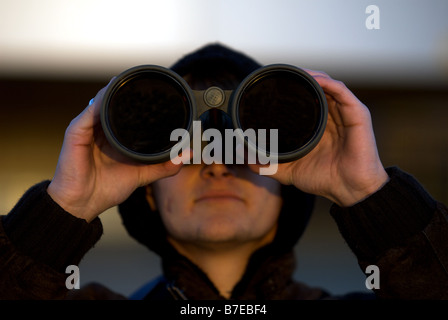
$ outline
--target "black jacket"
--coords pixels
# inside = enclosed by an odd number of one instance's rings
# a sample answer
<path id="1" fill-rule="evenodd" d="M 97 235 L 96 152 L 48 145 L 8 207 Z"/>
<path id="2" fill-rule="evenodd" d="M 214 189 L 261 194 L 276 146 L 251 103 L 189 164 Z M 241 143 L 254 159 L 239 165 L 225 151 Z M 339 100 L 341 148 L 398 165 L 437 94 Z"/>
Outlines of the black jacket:
<path id="1" fill-rule="evenodd" d="M 390 181 L 379 191 L 353 207 L 343 208 L 333 205 L 331 213 L 347 243 L 357 257 L 363 271 L 367 265 L 377 265 L 381 273 L 380 289 L 374 291 L 376 298 L 409 299 L 448 299 L 448 215 L 447 208 L 433 199 L 413 177 L 395 168 L 389 168 Z M 67 290 L 65 283 L 67 276 L 64 269 L 69 265 L 78 265 L 85 253 L 101 238 L 102 228 L 99 218 L 90 223 L 69 214 L 52 201 L 46 192 L 48 181 L 36 185 L 27 192 L 8 215 L 2 216 L 0 228 L 0 299 L 127 299 L 96 283 L 79 290 Z M 286 187 L 284 192 L 291 192 L 288 199 L 296 199 L 298 195 L 304 206 L 295 208 L 287 201 L 281 214 L 279 229 L 274 242 L 254 253 L 243 277 L 232 292 L 232 299 L 371 299 L 372 295 L 352 293 L 342 296 L 331 296 L 324 290 L 293 281 L 292 275 L 295 268 L 293 248 L 306 226 L 312 207 L 312 197 Z M 147 211 L 141 205 L 143 200 L 140 188 L 119 208 L 124 223 L 132 236 L 162 256 L 164 276 L 161 281 L 155 281 L 150 292 L 146 289 L 139 297 L 149 299 L 223 299 L 205 274 L 190 261 L 176 252 L 163 237 L 165 230 L 155 223 L 159 218 L 157 214 Z M 148 218 L 153 224 L 142 225 L 152 236 L 148 238 L 139 233 L 139 228 Z"/>

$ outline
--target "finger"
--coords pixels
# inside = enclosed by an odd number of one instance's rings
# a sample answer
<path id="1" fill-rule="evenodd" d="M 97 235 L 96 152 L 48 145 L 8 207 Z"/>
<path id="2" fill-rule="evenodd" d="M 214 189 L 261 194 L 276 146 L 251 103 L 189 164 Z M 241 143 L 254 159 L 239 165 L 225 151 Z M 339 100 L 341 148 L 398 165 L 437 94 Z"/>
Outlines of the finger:
<path id="1" fill-rule="evenodd" d="M 302 69 L 306 72 L 312 76 L 317 81 L 324 91 L 324 92 L 332 97 L 337 101 L 345 101 L 353 103 L 353 102 L 360 103 L 358 99 L 346 86 L 344 82 L 331 78 L 328 74 L 322 71 L 318 71 L 307 69 Z"/>
<path id="2" fill-rule="evenodd" d="M 312 74 L 313 78 L 317 81 L 325 93 L 327 95 L 328 95 L 340 104 L 347 105 L 362 104 L 360 100 L 348 89 L 344 82 L 337 80 L 331 78 L 330 76 L 323 72 L 313 72 Z"/>
<path id="3" fill-rule="evenodd" d="M 175 164 L 169 160 L 165 162 L 156 164 L 147 165 L 141 168 L 139 182 L 139 187 L 144 186 L 152 183 L 160 179 L 166 178 L 175 175 L 180 171 L 183 166 L 182 162 L 179 164 Z"/>
<path id="4" fill-rule="evenodd" d="M 116 77 L 113 77 L 106 86 L 99 90 L 95 97 L 89 102 L 89 106 L 87 107 L 93 115 L 95 124 L 99 120 L 102 103 L 105 93 L 107 90 L 109 86 L 115 78 Z"/>
<path id="5" fill-rule="evenodd" d="M 71 132 L 80 130 L 81 132 L 87 130 L 91 130 L 100 120 L 100 111 L 103 98 L 106 91 L 108 87 L 114 78 L 113 78 L 107 86 L 98 91 L 98 92 L 94 98 L 90 100 L 89 104 L 77 117 L 72 120 L 68 129 Z"/>
<path id="6" fill-rule="evenodd" d="M 302 70 L 306 72 L 312 76 L 314 77 L 315 76 L 319 76 L 331 78 L 326 72 L 322 71 L 313 70 L 305 68 L 302 68 Z"/>

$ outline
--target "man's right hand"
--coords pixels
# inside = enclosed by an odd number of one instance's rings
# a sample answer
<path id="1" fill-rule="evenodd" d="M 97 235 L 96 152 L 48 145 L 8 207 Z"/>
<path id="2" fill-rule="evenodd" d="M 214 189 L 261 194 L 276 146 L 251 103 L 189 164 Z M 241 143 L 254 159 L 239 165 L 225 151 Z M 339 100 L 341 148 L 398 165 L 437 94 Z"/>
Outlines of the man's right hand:
<path id="1" fill-rule="evenodd" d="M 127 158 L 114 149 L 108 142 L 102 130 L 100 119 L 100 110 L 103 97 L 107 86 L 97 93 L 93 103 L 86 108 L 82 113 L 72 120 L 66 131 L 55 174 L 47 190 L 52 199 L 68 212 L 89 222 L 106 210 L 126 200 L 136 188 L 149 184 L 158 179 L 176 174 L 183 164 L 176 165 L 169 161 L 159 164 L 147 165 L 135 162 Z"/>

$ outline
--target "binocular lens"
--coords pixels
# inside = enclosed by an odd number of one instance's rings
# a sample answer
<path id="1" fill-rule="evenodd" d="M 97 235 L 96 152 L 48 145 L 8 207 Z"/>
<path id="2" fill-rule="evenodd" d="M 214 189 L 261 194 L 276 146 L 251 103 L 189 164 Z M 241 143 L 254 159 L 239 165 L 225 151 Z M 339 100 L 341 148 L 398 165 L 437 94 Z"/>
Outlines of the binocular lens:
<path id="1" fill-rule="evenodd" d="M 107 121 L 114 141 L 132 153 L 140 154 L 145 157 L 165 152 L 175 145 L 177 141 L 170 141 L 171 132 L 179 127 L 188 130 L 191 120 L 190 99 L 183 87 L 176 79 L 156 71 L 137 73 L 123 80 L 109 96 L 107 115 Z"/>
<path id="2" fill-rule="evenodd" d="M 242 130 L 250 128 L 257 130 L 264 129 L 268 132 L 272 129 L 278 129 L 278 153 L 280 162 L 282 156 L 287 155 L 291 159 L 291 153 L 299 153 L 309 146 L 322 128 L 323 118 L 322 98 L 316 90 L 316 86 L 311 83 L 303 74 L 299 74 L 294 70 L 270 70 L 249 82 L 240 90 L 239 99 L 236 103 L 237 112 Z M 266 148 L 270 151 L 270 140 L 268 135 L 266 141 Z M 258 142 L 252 142 L 258 146 Z"/>

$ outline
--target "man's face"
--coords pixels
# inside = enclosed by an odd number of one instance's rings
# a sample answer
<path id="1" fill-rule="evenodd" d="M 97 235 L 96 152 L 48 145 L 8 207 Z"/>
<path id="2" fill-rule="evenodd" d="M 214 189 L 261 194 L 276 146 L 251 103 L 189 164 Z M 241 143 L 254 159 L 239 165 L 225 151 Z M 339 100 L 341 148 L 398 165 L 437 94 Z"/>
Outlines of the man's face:
<path id="1" fill-rule="evenodd" d="M 275 234 L 278 217 L 282 203 L 280 192 L 280 184 L 270 177 L 257 175 L 244 165 L 228 165 L 220 164 L 202 165 L 184 165 L 177 175 L 162 179 L 153 184 L 153 193 L 156 204 L 170 237 L 175 240 L 192 244 L 206 244 L 254 242 L 264 243 L 271 240 Z"/>

